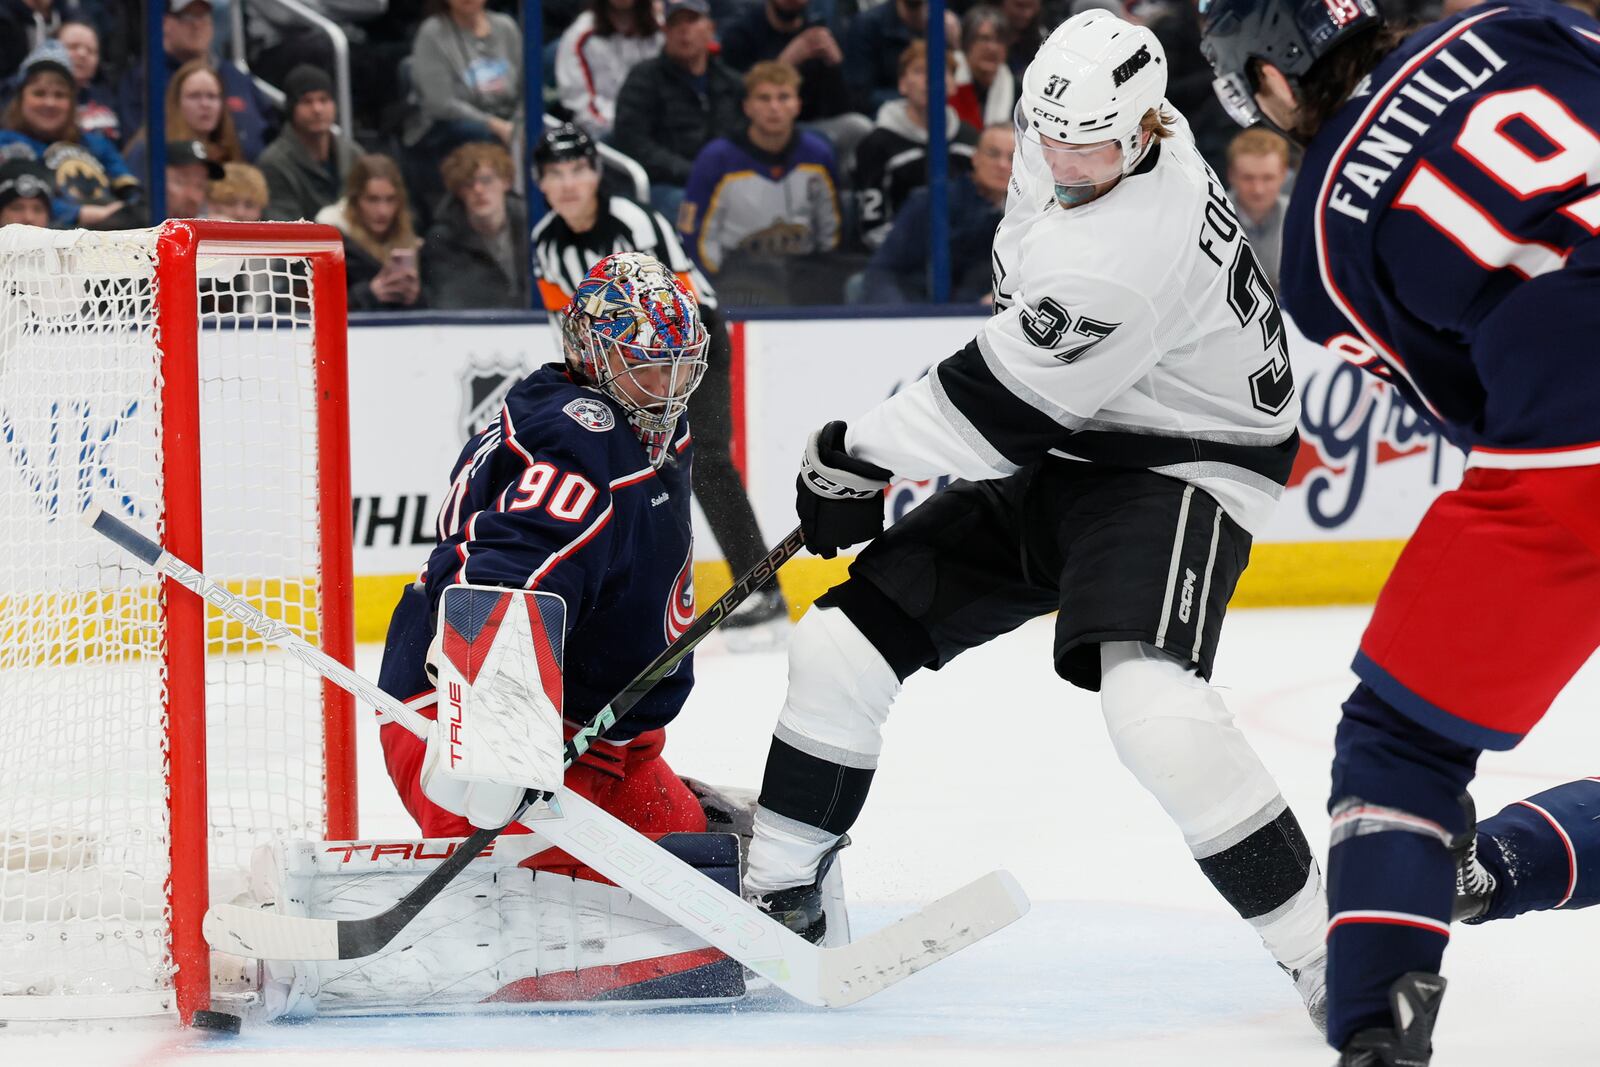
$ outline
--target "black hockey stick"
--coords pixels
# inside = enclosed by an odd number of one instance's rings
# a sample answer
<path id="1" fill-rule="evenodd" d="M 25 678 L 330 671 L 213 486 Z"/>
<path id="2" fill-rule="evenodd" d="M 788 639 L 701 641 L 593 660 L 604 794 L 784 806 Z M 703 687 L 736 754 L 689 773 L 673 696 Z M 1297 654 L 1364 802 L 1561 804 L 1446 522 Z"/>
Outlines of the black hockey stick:
<path id="1" fill-rule="evenodd" d="M 290 653 L 320 673 L 329 674 L 379 707 L 393 699 L 295 634 L 286 624 L 272 618 L 177 558 L 117 518 L 97 509 L 85 515 L 85 522 L 120 547 Z M 796 555 L 804 544 L 798 526 L 719 598 L 564 745 L 564 767 L 570 767 L 600 736 L 623 716 L 752 594 L 773 579 L 780 567 Z M 476 830 L 411 891 L 385 911 L 365 919 L 336 920 L 338 959 L 361 958 L 381 950 L 478 855 L 506 828 Z M 530 790 L 510 823 L 515 822 L 540 794 Z M 331 958 L 324 952 L 312 950 L 304 958 Z"/>

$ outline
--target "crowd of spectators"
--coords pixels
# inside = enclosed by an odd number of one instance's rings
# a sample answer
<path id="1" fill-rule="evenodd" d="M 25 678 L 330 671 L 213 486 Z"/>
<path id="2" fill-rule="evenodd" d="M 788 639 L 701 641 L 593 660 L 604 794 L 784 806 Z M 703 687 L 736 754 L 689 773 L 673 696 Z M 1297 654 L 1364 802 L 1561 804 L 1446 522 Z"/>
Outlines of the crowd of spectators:
<path id="1" fill-rule="evenodd" d="M 1265 268 L 1276 277 L 1278 234 L 1293 167 L 1286 142 L 1260 129 L 1235 137 L 1213 96 L 1189 0 L 1026 0 L 951 0 L 945 18 L 947 103 L 943 117 L 928 114 L 928 0 L 548 0 L 543 4 L 545 121 L 565 121 L 639 165 L 649 180 L 648 202 L 634 207 L 672 225 L 701 277 L 712 279 L 728 305 L 929 300 L 929 121 L 945 123 L 952 300 L 987 298 L 990 239 L 1004 205 L 1021 74 L 1053 25 L 1086 7 L 1105 7 L 1149 25 L 1168 49 L 1171 101 L 1185 113 L 1205 156 L 1226 177 Z M 343 27 L 350 40 L 352 115 L 341 114 L 328 39 L 279 0 L 147 0 L 162 6 L 164 186 L 167 216 L 324 221 L 344 234 L 351 308 L 362 310 L 528 308 L 538 277 L 530 277 L 528 182 L 516 162 L 544 127 L 526 128 L 523 39 L 516 0 L 302 0 Z M 142 3 L 117 0 L 0 0 L 0 193 L 7 223 L 39 217 L 55 227 L 124 228 L 150 224 Z M 607 204 L 634 192 L 605 166 L 599 168 Z"/>

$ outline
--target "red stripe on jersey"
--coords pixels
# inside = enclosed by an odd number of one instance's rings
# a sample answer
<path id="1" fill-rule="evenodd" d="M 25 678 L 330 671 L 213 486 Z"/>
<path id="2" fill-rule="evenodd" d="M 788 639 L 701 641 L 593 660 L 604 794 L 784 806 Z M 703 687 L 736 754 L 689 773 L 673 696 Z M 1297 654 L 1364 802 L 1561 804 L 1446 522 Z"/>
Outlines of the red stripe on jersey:
<path id="1" fill-rule="evenodd" d="M 655 476 L 658 472 L 652 466 L 609 482 L 609 488 L 613 490 L 637 484 Z"/>
<path id="2" fill-rule="evenodd" d="M 549 557 L 529 578 L 525 585 L 527 589 L 536 589 L 549 570 L 562 560 L 580 549 L 593 538 L 596 533 L 608 523 L 613 513 L 613 506 L 609 501 L 607 507 L 588 528 L 573 541 Z"/>
<path id="3" fill-rule="evenodd" d="M 1377 350 L 1392 369 L 1401 374 L 1425 402 L 1431 404 L 1413 380 L 1398 356 L 1361 317 L 1339 289 L 1333 277 L 1325 236 L 1324 219 L 1328 201 L 1334 181 L 1350 151 L 1382 104 L 1414 70 L 1471 27 L 1482 20 L 1504 12 L 1507 8 L 1495 8 L 1465 19 L 1405 64 L 1373 97 L 1336 152 L 1324 176 L 1313 213 L 1314 234 L 1320 275 L 1329 297 L 1349 321 L 1357 327 L 1365 340 Z M 1442 419 L 1434 409 L 1433 414 Z"/>
<path id="4" fill-rule="evenodd" d="M 1600 441 L 1580 445 L 1541 449 L 1503 449 L 1475 446 L 1469 455 L 1467 466 L 1500 469 L 1543 469 L 1600 465 Z"/>
<path id="5" fill-rule="evenodd" d="M 584 47 L 587 42 L 594 34 L 594 30 L 590 29 L 582 34 L 575 43 L 575 52 L 585 84 L 588 96 L 588 109 L 595 118 L 603 121 L 603 117 L 594 104 L 594 99 L 597 94 L 591 69 L 584 52 Z"/>
<path id="6" fill-rule="evenodd" d="M 1450 934 L 1448 924 L 1428 917 L 1406 913 L 1370 910 L 1372 911 L 1350 911 L 1338 913 L 1328 924 L 1328 934 L 1341 925 L 1391 925 L 1404 926 L 1436 933 L 1448 938 Z"/>

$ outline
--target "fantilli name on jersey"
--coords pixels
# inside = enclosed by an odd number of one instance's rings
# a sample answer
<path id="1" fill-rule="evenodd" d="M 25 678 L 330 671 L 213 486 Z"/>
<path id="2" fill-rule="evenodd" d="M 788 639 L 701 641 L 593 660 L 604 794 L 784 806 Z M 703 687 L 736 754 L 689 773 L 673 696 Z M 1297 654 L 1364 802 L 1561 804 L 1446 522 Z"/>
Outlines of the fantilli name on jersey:
<path id="1" fill-rule="evenodd" d="M 1153 148 L 1136 170 L 1102 198 L 1069 210 L 1057 205 L 1053 190 L 1016 167 L 1007 210 L 994 242 L 996 313 L 967 347 L 850 426 L 848 444 L 852 453 L 909 478 L 949 473 L 976 479 L 1003 476 L 1044 455 L 1156 470 L 1207 489 L 1246 530 L 1260 531 L 1280 495 L 1295 453 L 1297 413 L 1282 320 L 1274 296 L 1218 181 L 1200 157 L 1181 118 L 1174 135 Z"/>

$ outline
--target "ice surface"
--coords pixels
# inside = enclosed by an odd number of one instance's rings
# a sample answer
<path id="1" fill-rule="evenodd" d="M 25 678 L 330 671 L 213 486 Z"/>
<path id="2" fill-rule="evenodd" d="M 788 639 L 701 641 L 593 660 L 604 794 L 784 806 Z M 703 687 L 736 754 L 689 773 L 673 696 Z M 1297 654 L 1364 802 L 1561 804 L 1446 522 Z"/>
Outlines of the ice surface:
<path id="1" fill-rule="evenodd" d="M 1314 1067 L 1334 1060 L 1306 1022 L 1292 987 L 1200 875 L 1165 816 L 1116 762 L 1091 695 L 1066 688 L 1050 671 L 1051 621 L 1043 620 L 909 684 L 891 721 L 873 796 L 842 860 L 859 930 L 871 928 L 996 866 L 1012 869 L 1036 903 L 1032 914 L 993 938 L 854 1008 L 824 1013 L 765 992 L 729 1008 L 646 1013 L 530 1015 L 487 1019 L 395 1018 L 252 1027 L 231 1043 L 150 1023 L 0 1033 L 0 1063 L 143 1065 L 201 1061 L 354 1067 L 449 1063 L 694 1065 L 1027 1063 L 1119 1067 Z M 1440 1067 L 1565 1067 L 1600 1063 L 1600 1026 L 1594 1022 L 1591 959 L 1600 929 L 1598 909 L 1455 930 L 1435 1063 Z M 1216 677 L 1240 723 L 1279 779 L 1319 852 L 1325 850 L 1328 767 L 1338 706 L 1353 681 L 1346 668 L 1368 611 L 1353 609 L 1239 612 L 1229 619 Z M 679 772 L 719 783 L 756 785 L 786 678 L 782 654 L 728 655 L 712 647 L 697 659 L 698 689 L 672 732 L 666 755 Z M 1512 753 L 1486 755 L 1475 792 L 1481 814 L 1559 781 L 1595 773 L 1600 744 L 1600 664 L 1590 663 L 1527 743 Z M 389 788 L 370 723 L 362 723 L 363 834 L 409 834 L 409 824 Z M 360 666 L 375 675 L 378 651 L 364 648 Z"/>

